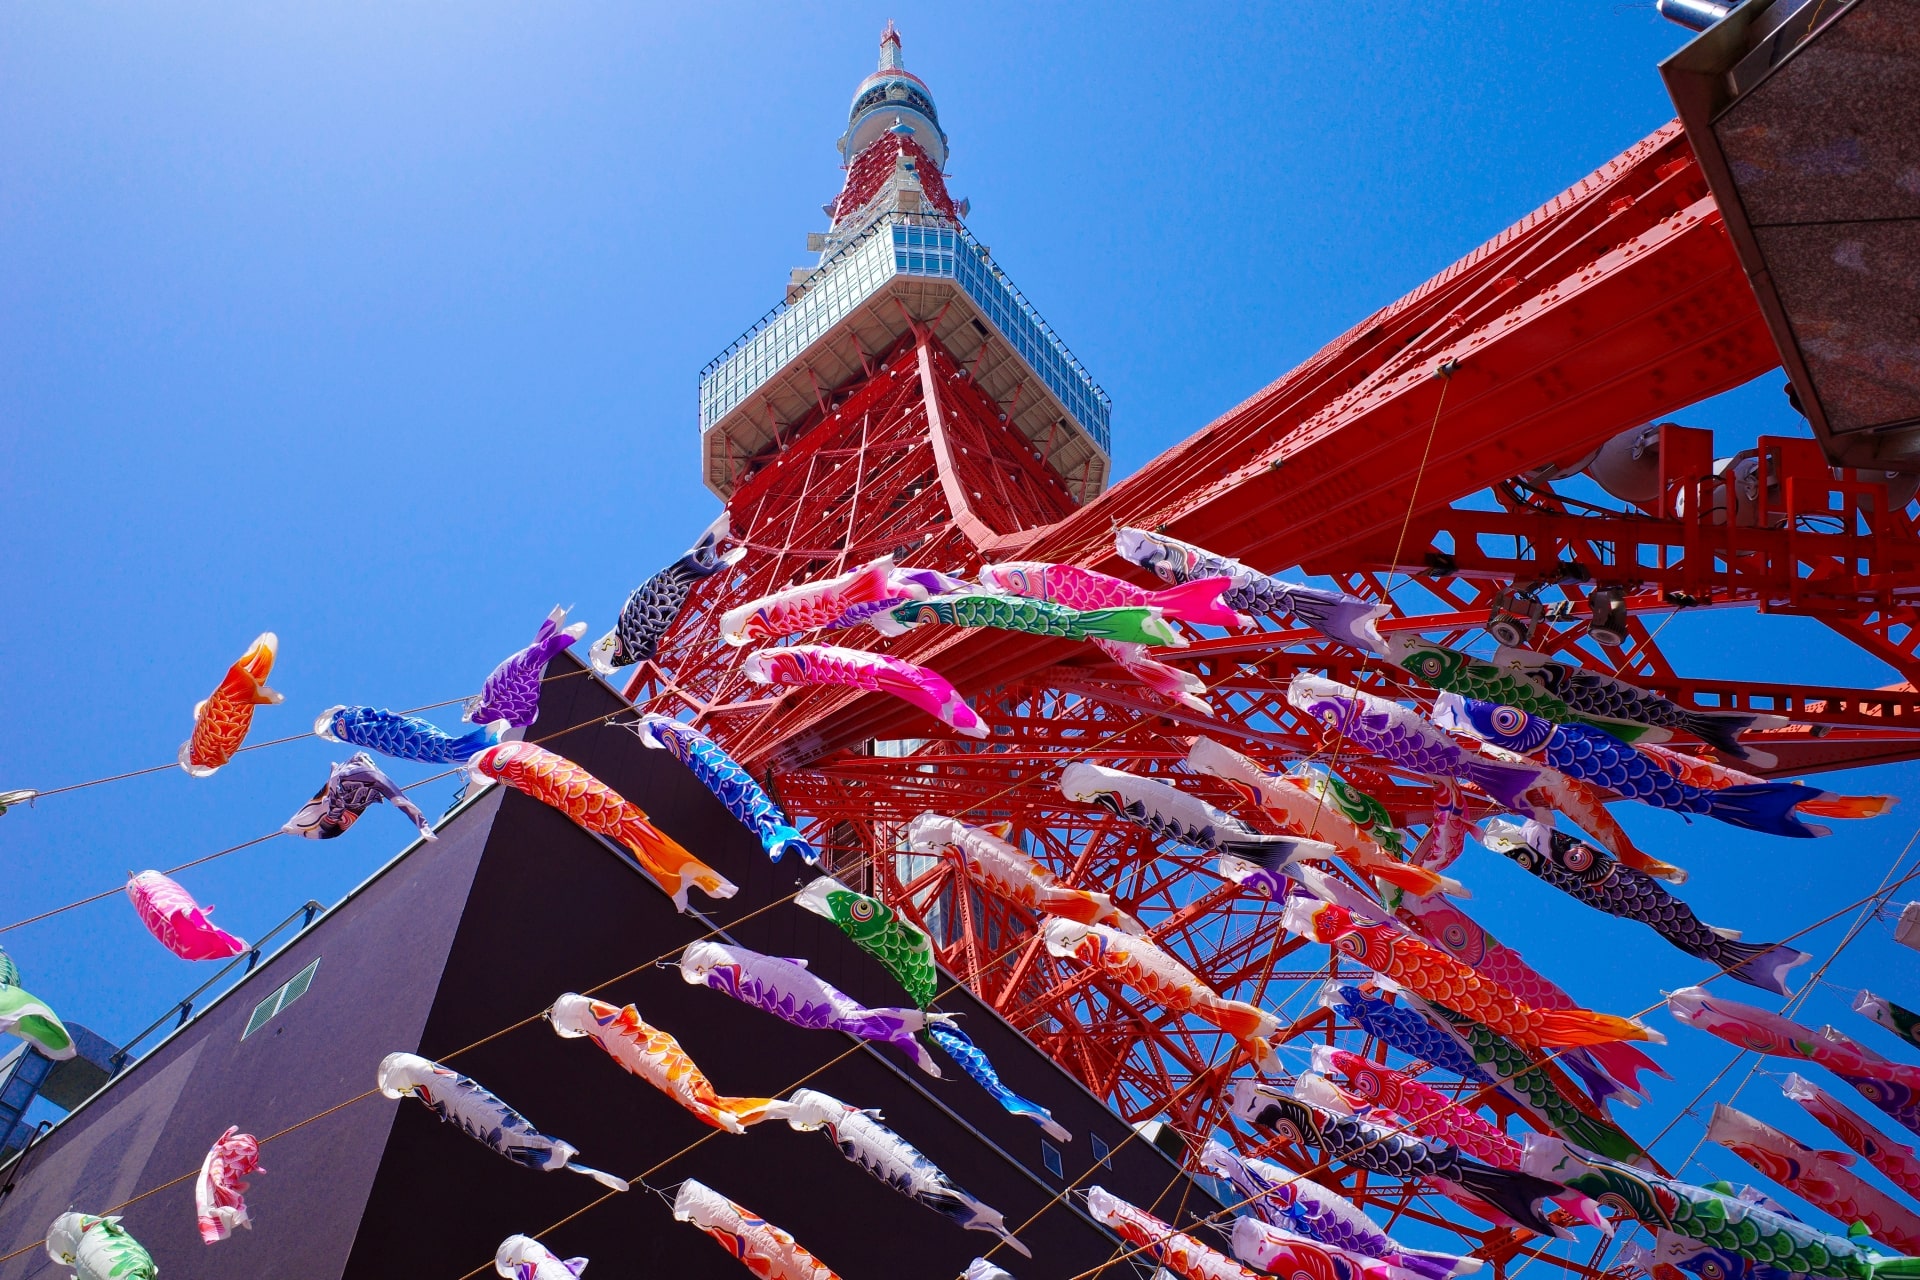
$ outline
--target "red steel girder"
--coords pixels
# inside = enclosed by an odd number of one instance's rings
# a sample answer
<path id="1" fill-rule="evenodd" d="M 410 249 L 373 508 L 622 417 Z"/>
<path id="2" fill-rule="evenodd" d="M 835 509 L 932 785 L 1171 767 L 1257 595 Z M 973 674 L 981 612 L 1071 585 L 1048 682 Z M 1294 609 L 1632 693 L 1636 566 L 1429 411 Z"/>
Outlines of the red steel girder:
<path id="1" fill-rule="evenodd" d="M 1298 369 L 1083 508 L 1025 539 L 1020 554 L 1133 574 L 1111 551 L 1114 524 L 1154 526 L 1269 568 L 1330 557 L 1345 545 L 1391 537 L 1409 514 L 1431 511 L 1542 462 L 1577 456 L 1613 434 L 1749 380 L 1778 361 L 1697 168 L 1676 128 L 1669 125 L 1457 266 L 1338 340 Z M 771 722 L 734 746 L 749 757 L 794 761 L 842 745 L 914 732 L 915 714 L 886 700 L 818 691 L 788 698 Z M 924 631 L 891 642 L 888 651 L 938 670 L 965 693 L 979 692 L 1063 660 L 1073 647 L 1037 638 Z M 1451 378 L 1434 376 L 1451 361 Z"/>

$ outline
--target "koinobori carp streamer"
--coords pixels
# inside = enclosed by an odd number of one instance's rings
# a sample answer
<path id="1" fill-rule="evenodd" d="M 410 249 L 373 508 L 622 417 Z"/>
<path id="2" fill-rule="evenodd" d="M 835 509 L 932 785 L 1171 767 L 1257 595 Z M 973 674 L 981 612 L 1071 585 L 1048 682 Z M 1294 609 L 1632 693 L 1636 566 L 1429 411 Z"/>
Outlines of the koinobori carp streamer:
<path id="1" fill-rule="evenodd" d="M 231 667 L 213 693 L 193 707 L 194 728 L 189 739 L 179 748 L 178 761 L 182 769 L 195 778 L 209 776 L 230 761 L 241 747 L 249 730 L 256 706 L 279 704 L 284 696 L 266 686 L 277 655 L 278 638 L 271 632 L 261 634 Z"/>

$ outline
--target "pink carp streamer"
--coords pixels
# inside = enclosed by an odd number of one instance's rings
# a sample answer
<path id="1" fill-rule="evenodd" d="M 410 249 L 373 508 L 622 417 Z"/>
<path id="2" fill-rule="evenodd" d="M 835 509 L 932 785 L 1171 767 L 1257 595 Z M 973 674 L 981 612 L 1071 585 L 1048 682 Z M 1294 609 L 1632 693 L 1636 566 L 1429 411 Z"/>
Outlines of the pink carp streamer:
<path id="1" fill-rule="evenodd" d="M 1208 688 L 1196 674 L 1149 657 L 1148 646 L 1096 637 L 1091 641 L 1130 676 L 1164 698 L 1210 717 L 1216 717 L 1216 710 L 1203 698 Z"/>
<path id="2" fill-rule="evenodd" d="M 881 607 L 929 597 L 928 583 L 911 572 L 898 571 L 888 555 L 832 578 L 797 584 L 734 607 L 720 621 L 720 637 L 729 645 L 742 646 L 757 640 L 770 640 L 841 624 L 868 611 L 878 612 Z"/>
<path id="3" fill-rule="evenodd" d="M 147 870 L 130 877 L 125 889 L 140 918 L 149 930 L 169 951 L 186 960 L 228 959 L 246 952 L 249 946 L 244 940 L 217 927 L 210 919 L 213 906 L 203 907 L 179 884 L 158 871 Z"/>
<path id="4" fill-rule="evenodd" d="M 1416 1134 L 1441 1139 L 1467 1154 L 1499 1169 L 1519 1171 L 1524 1147 L 1473 1110 L 1403 1073 L 1329 1045 L 1315 1044 L 1312 1050 L 1313 1069 L 1330 1078 L 1346 1101 L 1357 1110 L 1378 1107 L 1399 1116 Z M 1591 1198 L 1569 1191 L 1551 1198 L 1582 1221 L 1611 1233 L 1611 1227 Z M 1346 1076 L 1344 1088 L 1335 1077 Z"/>
<path id="5" fill-rule="evenodd" d="M 1912 1146 L 1893 1141 L 1822 1089 L 1796 1073 L 1788 1073 L 1782 1087 L 1783 1094 L 1797 1103 L 1852 1150 L 1911 1196 L 1920 1197 L 1920 1157 Z"/>
<path id="6" fill-rule="evenodd" d="M 1909 1255 L 1920 1253 L 1920 1218 L 1846 1168 L 1856 1160 L 1852 1152 L 1818 1151 L 1747 1114 L 1723 1104 L 1716 1104 L 1707 1133 L 1708 1139 L 1739 1155 L 1763 1175 L 1847 1224 L 1864 1222 L 1873 1237 Z"/>
<path id="7" fill-rule="evenodd" d="M 913 705 L 965 736 L 985 739 L 992 732 L 948 681 L 932 670 L 886 655 L 836 646 L 798 645 L 756 650 L 745 659 L 741 671 L 756 682 L 789 686 L 838 685 L 891 694 Z"/>
<path id="8" fill-rule="evenodd" d="M 1313 1069 L 1332 1079 L 1356 1110 L 1374 1106 L 1401 1116 L 1416 1133 L 1444 1140 L 1466 1153 L 1498 1168 L 1518 1169 L 1522 1145 L 1475 1112 L 1405 1074 L 1342 1049 L 1318 1043 L 1312 1047 Z"/>
<path id="9" fill-rule="evenodd" d="M 237 1126 L 230 1126 L 210 1148 L 195 1184 L 197 1225 L 204 1242 L 210 1245 L 227 1239 L 236 1228 L 252 1228 L 244 1197 L 249 1185 L 243 1178 L 260 1170 L 258 1141 L 253 1135 L 240 1133 Z"/>
<path id="10" fill-rule="evenodd" d="M 1740 1048 L 1761 1054 L 1799 1058 L 1819 1063 L 1840 1076 L 1878 1080 L 1900 1085 L 1910 1090 L 1920 1089 L 1920 1067 L 1888 1060 L 1850 1040 L 1828 1026 L 1817 1031 L 1767 1010 L 1711 995 L 1702 988 L 1695 985 L 1670 993 L 1666 1002 L 1670 1013 L 1679 1021 L 1706 1031 Z"/>

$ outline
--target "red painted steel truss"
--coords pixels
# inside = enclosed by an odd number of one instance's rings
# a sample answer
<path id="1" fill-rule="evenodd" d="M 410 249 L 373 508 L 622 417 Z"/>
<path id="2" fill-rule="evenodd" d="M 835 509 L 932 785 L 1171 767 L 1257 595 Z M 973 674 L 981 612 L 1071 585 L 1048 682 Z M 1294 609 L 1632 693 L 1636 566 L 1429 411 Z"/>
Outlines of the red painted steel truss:
<path id="1" fill-rule="evenodd" d="M 1221 1084 L 1254 1068 L 1224 1035 L 1043 949 L 1032 917 L 948 858 L 907 852 L 903 827 L 924 811 L 1010 826 L 1021 846 L 1070 885 L 1105 889 L 1217 992 L 1277 1010 L 1290 1040 L 1327 1039 L 1385 1054 L 1314 1002 L 1339 959 L 1280 930 L 1278 907 L 1220 879 L 1209 860 L 1157 845 L 1138 828 L 1059 796 L 1059 768 L 1080 758 L 1148 774 L 1177 771 L 1194 735 L 1209 734 L 1277 769 L 1309 759 L 1335 765 L 1417 833 L 1431 817 L 1430 786 L 1347 751 L 1295 716 L 1283 693 L 1295 671 L 1321 672 L 1392 697 L 1425 697 L 1388 664 L 1293 629 L 1194 637 L 1190 647 L 1157 655 L 1202 677 L 1217 716 L 1167 703 L 1089 647 L 1031 636 L 922 628 L 889 643 L 862 629 L 807 639 L 882 649 L 942 671 L 995 729 L 984 743 L 957 737 L 895 699 L 838 689 L 778 691 L 746 682 L 715 626 L 724 609 L 792 583 L 835 574 L 880 554 L 964 574 L 993 559 L 1067 560 L 1141 580 L 1111 549 L 1115 525 L 1154 527 L 1271 571 L 1297 566 L 1394 606 L 1386 625 L 1461 644 L 1477 637 L 1498 594 L 1518 585 L 1581 607 L 1591 585 L 1619 586 L 1633 611 L 1624 648 L 1595 643 L 1576 621 L 1548 621 L 1535 646 L 1697 705 L 1777 710 L 1796 721 L 1768 743 L 1790 771 L 1920 756 L 1920 693 L 1708 679 L 1674 671 L 1651 639 L 1644 619 L 1670 609 L 1738 606 L 1816 617 L 1913 680 L 1919 669 L 1920 532 L 1906 510 L 1888 512 L 1884 486 L 1837 482 L 1807 441 L 1765 441 L 1761 497 L 1753 517 L 1714 522 L 1711 441 L 1674 431 L 1655 508 L 1595 509 L 1513 480 L 1769 371 L 1778 360 L 1685 139 L 1667 127 L 1081 509 L 923 323 L 846 387 L 820 388 L 818 410 L 743 478 L 729 506 L 735 538 L 751 550 L 735 571 L 700 583 L 655 660 L 636 670 L 629 697 L 694 721 L 771 782 L 781 801 L 826 848 L 835 872 L 902 908 L 933 935 L 942 961 L 1049 1054 L 1132 1120 L 1167 1119 L 1189 1136 L 1225 1130 L 1244 1147 L 1306 1169 L 1308 1154 L 1273 1146 L 1226 1114 Z M 1316 1175 L 1391 1216 L 1446 1224 L 1501 1271 L 1541 1243 L 1469 1218 L 1447 1201 L 1348 1169 Z M 1278 829 L 1219 782 L 1181 772 L 1178 784 L 1266 830 Z M 1594 1276 L 1593 1267 L 1539 1255 L 1556 1266 Z"/>

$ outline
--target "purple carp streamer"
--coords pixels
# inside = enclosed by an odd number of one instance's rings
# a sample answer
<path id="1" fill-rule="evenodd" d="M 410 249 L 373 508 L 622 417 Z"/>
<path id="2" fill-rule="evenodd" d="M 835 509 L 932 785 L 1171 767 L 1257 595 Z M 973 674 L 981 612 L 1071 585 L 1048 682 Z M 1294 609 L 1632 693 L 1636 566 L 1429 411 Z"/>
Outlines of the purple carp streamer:
<path id="1" fill-rule="evenodd" d="M 1288 701 L 1326 733 L 1411 772 L 1434 778 L 1452 778 L 1477 786 L 1504 807 L 1530 813 L 1524 795 L 1540 777 L 1533 765 L 1499 761 L 1461 746 L 1453 738 L 1405 706 L 1324 678 L 1301 673 L 1292 677 L 1287 690 Z"/>
<path id="2" fill-rule="evenodd" d="M 422 838 L 429 841 L 437 838 L 427 818 L 405 794 L 404 790 L 383 772 L 368 754 L 360 751 L 345 762 L 331 763 L 328 781 L 281 829 L 309 839 L 333 839 L 347 832 L 372 804 L 388 801 L 416 825 Z"/>
<path id="3" fill-rule="evenodd" d="M 1377 620 L 1391 611 L 1390 603 L 1364 600 L 1345 593 L 1284 581 L 1177 539 L 1135 528 L 1116 530 L 1116 551 L 1122 558 L 1151 571 L 1168 583 L 1183 583 L 1215 577 L 1227 577 L 1233 585 L 1219 598 L 1226 607 L 1255 615 L 1290 615 L 1329 638 L 1357 649 L 1385 653 L 1385 643 L 1376 626 Z"/>
<path id="4" fill-rule="evenodd" d="M 1779 995 L 1787 995 L 1787 972 L 1811 959 L 1807 953 L 1777 944 L 1740 942 L 1738 932 L 1708 926 L 1653 878 L 1618 861 L 1603 850 L 1531 820 L 1518 823 L 1496 818 L 1487 823 L 1482 843 L 1578 901 L 1612 916 L 1645 924 L 1683 952 L 1721 967 L 1730 977 Z"/>
<path id="5" fill-rule="evenodd" d="M 586 632 L 586 622 L 565 623 L 567 609 L 557 606 L 541 624 L 532 643 L 503 660 L 487 677 L 478 696 L 468 704 L 463 717 L 470 722 L 484 725 L 503 719 L 512 728 L 526 728 L 537 720 L 544 670 L 551 659 L 574 644 Z"/>
<path id="6" fill-rule="evenodd" d="M 941 1077 L 941 1070 L 916 1034 L 928 1025 L 952 1022 L 949 1015 L 904 1008 L 868 1008 L 809 972 L 805 959 L 778 958 L 743 948 L 710 941 L 699 941 L 686 946 L 678 966 L 683 980 L 692 985 L 709 987 L 802 1028 L 836 1030 L 860 1038 L 893 1045 L 930 1076 Z"/>
<path id="7" fill-rule="evenodd" d="M 1480 1259 L 1406 1248 L 1340 1194 L 1329 1191 L 1307 1178 L 1269 1162 L 1240 1155 L 1211 1137 L 1200 1155 L 1202 1167 L 1233 1185 L 1266 1221 L 1347 1253 L 1356 1253 L 1429 1280 L 1445 1280 L 1478 1272 L 1484 1265 Z"/>

